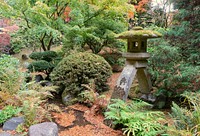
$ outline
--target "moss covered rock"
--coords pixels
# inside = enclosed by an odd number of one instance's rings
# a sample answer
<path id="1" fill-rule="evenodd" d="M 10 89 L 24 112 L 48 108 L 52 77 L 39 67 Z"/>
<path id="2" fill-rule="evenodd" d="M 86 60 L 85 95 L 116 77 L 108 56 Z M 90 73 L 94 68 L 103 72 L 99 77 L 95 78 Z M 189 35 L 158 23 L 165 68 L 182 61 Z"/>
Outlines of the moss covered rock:
<path id="1" fill-rule="evenodd" d="M 100 92 L 108 90 L 107 80 L 110 76 L 112 73 L 111 66 L 107 63 L 103 57 L 91 53 L 83 52 L 79 52 L 81 53 L 72 54 L 63 59 L 53 70 L 53 71 L 50 76 L 52 81 L 57 85 L 61 87 L 63 91 L 63 94 L 68 95 L 69 94 L 75 96 L 73 97 L 78 97 L 78 94 L 85 90 L 85 89 L 82 85 L 84 84 L 89 85 L 92 81 L 95 86 L 95 91 Z M 66 96 L 62 95 L 62 98 Z"/>
<path id="2" fill-rule="evenodd" d="M 116 35 L 115 37 L 121 39 L 125 39 L 140 38 L 157 38 L 162 37 L 162 34 L 156 31 L 150 30 L 145 30 L 141 27 L 134 27 L 133 30 L 127 31 L 121 33 Z"/>

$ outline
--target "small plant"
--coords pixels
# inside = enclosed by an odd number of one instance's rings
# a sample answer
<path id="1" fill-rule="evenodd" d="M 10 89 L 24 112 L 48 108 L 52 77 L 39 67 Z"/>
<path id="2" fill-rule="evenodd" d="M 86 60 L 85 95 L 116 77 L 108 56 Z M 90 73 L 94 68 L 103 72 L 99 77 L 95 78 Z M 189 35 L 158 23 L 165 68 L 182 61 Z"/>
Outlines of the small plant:
<path id="1" fill-rule="evenodd" d="M 49 113 L 49 109 L 48 111 L 47 106 L 48 105 L 46 102 L 48 98 L 53 98 L 53 96 L 51 93 L 51 92 L 55 92 L 56 87 L 54 86 L 41 86 L 40 83 L 31 82 L 26 84 L 26 89 L 24 90 L 19 91 L 18 95 L 21 99 L 22 103 L 22 113 L 25 117 L 25 126 L 29 127 L 29 126 L 39 122 L 43 122 L 41 121 L 45 118 L 51 120 L 50 114 Z"/>
<path id="2" fill-rule="evenodd" d="M 113 99 L 111 104 L 108 107 L 108 111 L 105 113 L 106 119 L 111 120 L 112 120 L 114 125 L 117 126 L 122 126 L 123 128 L 124 134 L 126 134 L 128 136 L 154 136 L 165 133 L 166 129 L 160 122 L 164 120 L 164 115 L 162 112 L 156 111 L 149 111 L 148 108 L 150 108 L 152 105 L 140 100 L 135 100 L 130 103 L 127 103 L 121 100 L 117 99 Z"/>
<path id="3" fill-rule="evenodd" d="M 81 96 L 80 102 L 87 104 L 89 106 L 91 106 L 90 113 L 90 114 L 94 115 L 102 111 L 103 110 L 105 110 L 108 103 L 108 102 L 105 97 L 104 95 L 99 95 L 95 90 L 95 85 L 92 83 L 88 85 L 81 85 L 83 86 L 87 89 L 86 90 L 80 93 L 79 96 Z"/>
<path id="4" fill-rule="evenodd" d="M 190 135 L 194 135 L 195 136 L 200 135 L 200 99 L 200 93 L 198 92 L 195 93 L 191 92 L 187 92 L 181 95 L 184 97 L 185 97 L 185 99 L 183 103 L 187 105 L 187 107 L 181 107 L 179 106 L 175 103 L 172 104 L 172 111 L 171 116 L 174 120 L 174 124 L 175 128 L 170 130 L 171 131 L 173 135 L 178 135 L 185 136 L 186 134 Z"/>
<path id="5" fill-rule="evenodd" d="M 21 110 L 21 108 L 14 107 L 9 105 L 9 106 L 4 107 L 2 111 L 0 111 L 0 124 L 3 124 L 5 121 L 13 116 L 18 114 Z"/>
<path id="6" fill-rule="evenodd" d="M 20 88 L 20 83 L 24 82 L 23 78 L 24 76 L 24 74 L 23 73 L 19 71 L 19 60 L 16 59 L 10 56 L 6 55 L 2 55 L 0 58 L 0 91 L 2 91 L 7 92 L 11 94 L 15 94 Z"/>

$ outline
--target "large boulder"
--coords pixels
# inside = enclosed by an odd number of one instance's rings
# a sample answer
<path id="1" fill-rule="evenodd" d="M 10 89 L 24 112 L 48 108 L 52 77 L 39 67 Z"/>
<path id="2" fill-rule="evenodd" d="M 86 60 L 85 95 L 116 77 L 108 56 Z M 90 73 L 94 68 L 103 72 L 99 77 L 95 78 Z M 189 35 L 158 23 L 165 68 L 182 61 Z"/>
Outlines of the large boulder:
<path id="1" fill-rule="evenodd" d="M 28 135 L 31 136 L 58 136 L 58 128 L 57 124 L 56 124 L 53 122 L 43 122 L 45 123 L 36 124 L 29 127 L 29 130 Z"/>

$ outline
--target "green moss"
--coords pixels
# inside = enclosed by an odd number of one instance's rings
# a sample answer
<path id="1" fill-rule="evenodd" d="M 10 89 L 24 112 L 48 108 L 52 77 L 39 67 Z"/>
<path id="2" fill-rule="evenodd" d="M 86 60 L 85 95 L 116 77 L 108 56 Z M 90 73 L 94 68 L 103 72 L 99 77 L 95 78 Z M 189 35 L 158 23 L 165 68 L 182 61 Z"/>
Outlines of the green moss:
<path id="1" fill-rule="evenodd" d="M 137 29 L 136 30 L 132 30 L 123 32 L 115 36 L 116 38 L 123 39 L 138 38 L 157 38 L 162 37 L 162 34 L 156 31 L 149 30 L 145 30 Z"/>
<path id="2" fill-rule="evenodd" d="M 143 28 L 138 26 L 137 27 L 133 27 L 132 30 L 143 30 Z"/>

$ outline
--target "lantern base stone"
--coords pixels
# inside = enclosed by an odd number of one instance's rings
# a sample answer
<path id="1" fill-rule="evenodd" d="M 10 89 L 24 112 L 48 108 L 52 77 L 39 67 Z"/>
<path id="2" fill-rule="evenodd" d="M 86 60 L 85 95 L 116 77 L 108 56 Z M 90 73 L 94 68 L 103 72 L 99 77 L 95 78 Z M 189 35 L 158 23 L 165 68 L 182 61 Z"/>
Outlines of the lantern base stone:
<path id="1" fill-rule="evenodd" d="M 150 78 L 147 73 L 146 68 L 144 65 L 143 66 L 139 60 L 138 62 L 138 66 L 136 65 L 129 64 L 125 66 L 120 76 L 117 81 L 116 85 L 115 85 L 113 93 L 111 97 L 111 99 L 121 99 L 125 101 L 126 101 L 132 84 L 135 77 L 136 76 L 138 80 L 140 91 L 144 94 L 148 94 L 152 88 Z M 126 62 L 130 63 L 129 61 Z"/>

